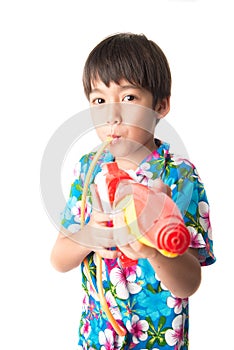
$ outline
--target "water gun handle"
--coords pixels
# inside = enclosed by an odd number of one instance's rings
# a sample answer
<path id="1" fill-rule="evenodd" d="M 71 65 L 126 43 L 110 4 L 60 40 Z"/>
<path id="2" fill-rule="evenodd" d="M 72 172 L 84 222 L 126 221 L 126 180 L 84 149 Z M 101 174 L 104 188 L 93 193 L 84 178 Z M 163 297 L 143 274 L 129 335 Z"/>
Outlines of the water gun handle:
<path id="1" fill-rule="evenodd" d="M 120 258 L 121 264 L 123 268 L 134 266 L 138 263 L 138 260 L 134 260 L 129 258 L 118 248 L 117 249 L 120 253 L 121 251 L 121 255 Z M 112 227 L 114 226 L 113 221 L 108 221 L 106 225 L 108 227 Z"/>

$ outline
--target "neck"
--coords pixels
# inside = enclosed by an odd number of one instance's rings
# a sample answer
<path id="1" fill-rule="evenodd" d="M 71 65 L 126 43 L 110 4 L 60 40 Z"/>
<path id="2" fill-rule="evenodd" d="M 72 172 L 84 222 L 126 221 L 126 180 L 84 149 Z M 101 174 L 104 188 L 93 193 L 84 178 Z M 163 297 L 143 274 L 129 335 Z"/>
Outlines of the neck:
<path id="1" fill-rule="evenodd" d="M 130 170 L 136 170 L 141 162 L 149 155 L 155 150 L 157 149 L 157 147 L 154 142 L 151 145 L 150 143 L 150 147 L 142 147 L 136 152 L 127 156 L 123 157 L 116 157 L 115 160 L 118 164 L 118 165 L 121 169 Z"/>

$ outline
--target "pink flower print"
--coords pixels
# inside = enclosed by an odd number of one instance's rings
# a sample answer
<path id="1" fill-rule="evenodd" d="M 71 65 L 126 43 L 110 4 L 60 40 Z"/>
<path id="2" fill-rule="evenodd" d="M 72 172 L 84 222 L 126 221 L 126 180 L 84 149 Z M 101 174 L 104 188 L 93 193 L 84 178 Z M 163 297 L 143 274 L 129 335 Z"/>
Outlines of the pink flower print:
<path id="1" fill-rule="evenodd" d="M 153 159 L 154 160 L 159 158 L 160 156 L 160 154 L 156 151 L 158 150 L 155 150 L 146 158 L 147 162 L 151 161 Z M 168 151 L 167 152 L 168 154 Z"/>
<path id="2" fill-rule="evenodd" d="M 82 308 L 86 313 L 88 310 L 89 302 L 89 298 L 87 294 L 85 293 L 87 292 L 84 292 L 82 302 Z"/>
<path id="3" fill-rule="evenodd" d="M 183 323 L 184 323 L 182 314 L 175 317 L 172 323 L 172 329 L 167 330 L 165 334 L 165 338 L 167 342 L 170 346 L 175 346 L 174 350 L 179 350 L 181 346 L 183 343 Z"/>
<path id="4" fill-rule="evenodd" d="M 74 215 L 74 221 L 80 223 L 81 217 L 81 201 L 77 201 L 73 207 L 72 206 L 71 211 L 72 215 Z M 90 216 L 91 212 L 91 208 L 92 208 L 89 202 L 86 202 L 85 213 L 85 221 Z"/>
<path id="5" fill-rule="evenodd" d="M 94 298 L 95 300 L 99 300 L 99 298 L 96 291 L 93 287 L 93 286 L 90 282 L 88 278 L 88 274 L 85 265 L 83 268 L 83 272 L 87 279 L 87 288 L 88 294 Z"/>
<path id="6" fill-rule="evenodd" d="M 107 275 L 106 268 L 105 264 L 106 260 L 109 260 L 107 259 L 105 259 L 105 262 L 102 258 L 102 281 L 106 281 L 107 279 Z M 93 258 L 93 260 L 96 266 L 97 266 L 97 253 L 94 253 Z"/>
<path id="7" fill-rule="evenodd" d="M 210 221 L 209 216 L 209 204 L 208 206 L 207 202 L 201 201 L 198 206 L 200 215 L 200 223 L 203 228 L 205 232 L 208 232 L 208 236 L 211 240 L 212 238 L 212 233 Z"/>
<path id="8" fill-rule="evenodd" d="M 109 274 L 112 269 L 113 268 L 117 266 L 118 266 L 117 259 L 104 259 L 104 260 L 108 274 Z"/>
<path id="9" fill-rule="evenodd" d="M 136 272 L 134 273 L 129 273 L 130 269 L 128 269 L 128 274 L 126 277 L 124 270 L 119 267 L 116 267 L 111 270 L 110 274 L 110 278 L 111 282 L 116 288 L 116 293 L 118 297 L 118 298 L 126 300 L 129 296 L 129 292 L 131 294 L 135 294 L 139 293 L 142 288 L 140 285 L 135 282 L 136 278 Z"/>
<path id="10" fill-rule="evenodd" d="M 186 306 L 188 303 L 188 299 L 183 299 L 172 296 L 170 296 L 169 298 L 168 296 L 167 303 L 168 307 L 173 308 L 174 308 L 174 312 L 177 314 L 180 314 L 182 310 L 183 307 L 187 307 Z"/>
<path id="11" fill-rule="evenodd" d="M 92 286 L 88 280 L 87 282 L 87 289 L 91 297 L 92 296 L 97 302 L 99 299 L 99 298 L 97 294 L 97 292 L 98 291 L 94 290 L 93 285 Z"/>
<path id="12" fill-rule="evenodd" d="M 204 247 L 206 246 L 205 242 L 201 233 L 198 233 L 194 227 L 188 226 L 187 229 L 189 230 L 191 237 L 191 241 L 190 246 L 193 248 L 199 248 Z"/>
<path id="13" fill-rule="evenodd" d="M 153 175 L 153 173 L 147 170 L 151 169 L 150 168 L 150 164 L 146 162 L 142 163 L 144 164 L 141 164 L 139 171 L 137 173 L 144 175 L 148 178 L 151 179 Z"/>
<path id="14" fill-rule="evenodd" d="M 132 339 L 134 344 L 138 344 L 140 340 L 141 341 L 145 341 L 146 340 L 148 336 L 147 331 L 149 327 L 149 325 L 147 321 L 145 320 L 140 320 L 138 316 L 137 315 L 133 315 L 131 322 L 129 319 L 126 323 L 126 326 L 128 330 L 132 335 Z"/>
<path id="15" fill-rule="evenodd" d="M 77 178 L 79 177 L 81 168 L 81 164 L 79 161 L 75 166 L 74 170 L 73 171 L 74 177 Z"/>
<path id="16" fill-rule="evenodd" d="M 180 314 L 182 310 L 182 299 L 178 298 L 170 297 L 168 297 L 167 302 L 168 307 L 173 308 L 174 308 L 174 310 L 176 314 Z"/>
<path id="17" fill-rule="evenodd" d="M 87 339 L 89 335 L 91 330 L 90 321 L 87 319 L 83 319 L 83 324 L 81 328 L 81 334 L 83 334 L 85 338 L 86 339 Z"/>
<path id="18" fill-rule="evenodd" d="M 167 158 L 169 153 L 169 150 L 168 149 L 164 149 L 164 158 Z"/>
<path id="19" fill-rule="evenodd" d="M 95 348 L 89 346 L 89 342 L 88 344 L 85 340 L 82 345 L 78 345 L 77 348 L 77 350 L 87 350 L 87 349 L 91 350 L 95 350 Z"/>
<path id="20" fill-rule="evenodd" d="M 126 277 L 127 280 L 129 281 L 133 280 L 133 282 L 136 278 L 136 276 L 140 276 L 141 272 L 141 268 L 139 266 L 135 265 L 129 267 L 127 267 L 124 269 L 124 273 Z"/>
<path id="21" fill-rule="evenodd" d="M 116 320 L 122 320 L 122 316 L 115 299 L 111 292 L 112 291 L 107 291 L 106 295 L 105 293 L 105 299 L 106 297 L 107 304 L 110 309 L 112 314 Z"/>
<path id="22" fill-rule="evenodd" d="M 103 350 L 114 350 L 115 348 L 114 338 L 113 333 L 114 332 L 109 329 L 105 329 L 105 331 L 100 331 L 99 334 L 99 341 L 100 345 L 102 345 L 100 349 Z"/>

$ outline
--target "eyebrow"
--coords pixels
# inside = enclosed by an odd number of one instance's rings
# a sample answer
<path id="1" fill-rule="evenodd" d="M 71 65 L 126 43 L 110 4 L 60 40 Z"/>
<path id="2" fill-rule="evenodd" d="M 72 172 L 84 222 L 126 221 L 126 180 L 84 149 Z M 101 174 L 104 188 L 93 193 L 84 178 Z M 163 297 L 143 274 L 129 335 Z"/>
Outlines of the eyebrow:
<path id="1" fill-rule="evenodd" d="M 119 86 L 121 89 L 121 90 L 125 91 L 123 90 L 133 89 L 138 90 L 142 90 L 142 88 L 134 85 L 128 84 L 130 85 L 123 85 L 119 84 Z M 102 89 L 97 88 L 93 88 L 90 92 L 90 94 L 95 93 L 101 93 L 103 92 Z"/>
<path id="2" fill-rule="evenodd" d="M 129 84 L 130 85 L 118 85 L 120 86 L 122 90 L 133 89 L 137 90 L 141 90 L 142 88 L 138 86 Z"/>

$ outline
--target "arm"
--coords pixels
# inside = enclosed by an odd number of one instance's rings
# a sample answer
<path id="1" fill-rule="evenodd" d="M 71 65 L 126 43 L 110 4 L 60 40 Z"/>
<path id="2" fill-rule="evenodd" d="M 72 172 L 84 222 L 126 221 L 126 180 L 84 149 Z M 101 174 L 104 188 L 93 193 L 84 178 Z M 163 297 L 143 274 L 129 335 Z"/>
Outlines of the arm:
<path id="1" fill-rule="evenodd" d="M 105 249 L 116 246 L 115 242 L 113 239 L 113 229 L 106 227 L 106 223 L 109 219 L 107 215 L 100 211 L 94 209 L 89 223 L 77 232 L 73 234 L 62 228 L 58 235 L 57 239 L 51 253 L 51 263 L 55 269 L 61 272 L 66 272 L 80 265 L 89 253 L 96 251 L 104 258 L 114 259 L 121 254 L 117 251 L 113 251 Z"/>
<path id="2" fill-rule="evenodd" d="M 176 296 L 181 298 L 185 298 L 190 296 L 195 293 L 199 286 L 201 282 L 201 267 L 197 257 L 198 253 L 196 249 L 192 249 L 190 248 L 187 252 L 180 256 L 173 258 L 168 258 L 164 256 L 158 252 L 154 257 L 148 259 L 152 266 L 156 272 L 158 277 L 169 290 Z"/>
<path id="3" fill-rule="evenodd" d="M 154 248 L 146 246 L 142 244 L 138 241 L 133 241 L 124 246 L 120 247 L 121 251 L 127 256 L 132 259 L 147 258 L 153 268 L 157 274 L 158 277 L 167 288 L 176 296 L 181 298 L 185 298 L 190 296 L 195 293 L 199 286 L 201 281 L 201 269 L 200 264 L 198 258 L 198 253 L 197 249 L 193 249 L 189 248 L 183 255 L 178 256 L 174 258 L 169 258 L 163 255 Z"/>
<path id="4" fill-rule="evenodd" d="M 82 246 L 67 236 L 63 234 L 61 229 L 58 236 L 51 253 L 51 263 L 54 268 L 60 272 L 66 272 L 80 265 L 85 258 L 91 251 L 91 250 L 87 248 Z"/>

